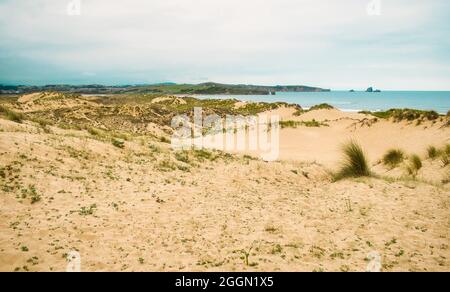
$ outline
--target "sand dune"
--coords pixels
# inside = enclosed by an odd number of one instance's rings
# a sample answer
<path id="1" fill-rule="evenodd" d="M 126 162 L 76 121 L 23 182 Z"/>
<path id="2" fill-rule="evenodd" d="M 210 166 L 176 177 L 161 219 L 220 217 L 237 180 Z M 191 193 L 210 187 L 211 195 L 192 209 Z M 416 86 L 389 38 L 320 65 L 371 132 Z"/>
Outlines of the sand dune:
<path id="1" fill-rule="evenodd" d="M 20 124 L 0 118 L 0 271 L 65 271 L 67 264 L 67 255 L 74 250 L 81 254 L 81 268 L 85 271 L 366 271 L 369 253 L 380 254 L 383 271 L 448 271 L 450 267 L 449 233 L 450 227 L 450 203 L 449 168 L 425 156 L 426 147 L 432 143 L 439 147 L 450 141 L 449 129 L 430 122 L 417 126 L 403 122 L 379 121 L 367 124 L 368 115 L 344 113 L 334 110 L 308 112 L 299 117 L 292 116 L 292 109 L 282 108 L 283 119 L 318 120 L 326 122 L 330 126 L 286 128 L 281 131 L 281 161 L 268 163 L 251 157 L 220 152 L 173 152 L 167 143 L 155 136 L 134 134 L 124 141 L 123 148 L 115 147 L 110 140 L 82 129 L 63 129 L 27 121 Z M 402 167 L 390 170 L 378 163 L 372 170 L 387 177 L 350 179 L 334 182 L 330 174 L 340 159 L 339 144 L 353 137 L 364 146 L 373 164 L 391 147 L 400 147 L 408 153 L 419 153 L 425 165 L 416 179 L 405 177 Z"/>
<path id="2" fill-rule="evenodd" d="M 289 108 L 282 108 L 277 110 L 264 113 L 270 115 L 279 115 L 283 121 L 314 121 L 324 122 L 327 126 L 314 127 L 300 126 L 293 128 L 286 128 L 281 131 L 280 152 L 280 159 L 302 161 L 317 162 L 331 168 L 337 167 L 341 158 L 341 145 L 351 139 L 358 141 L 365 149 L 371 162 L 375 163 L 380 160 L 387 150 L 394 148 L 399 148 L 410 154 L 415 153 L 425 158 L 427 146 L 433 145 L 437 147 L 450 143 L 450 128 L 445 126 L 446 120 L 438 121 L 426 121 L 417 127 L 416 121 L 393 122 L 389 120 L 381 120 L 365 114 L 343 112 L 335 109 L 331 110 L 317 110 L 305 113 L 300 116 L 294 116 L 294 110 Z"/>

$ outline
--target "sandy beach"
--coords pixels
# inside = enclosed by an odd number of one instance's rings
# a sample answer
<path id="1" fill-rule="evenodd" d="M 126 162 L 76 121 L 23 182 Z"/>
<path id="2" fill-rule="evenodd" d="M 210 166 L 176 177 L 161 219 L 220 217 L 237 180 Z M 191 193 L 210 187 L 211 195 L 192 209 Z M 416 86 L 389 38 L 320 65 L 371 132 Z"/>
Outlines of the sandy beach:
<path id="1" fill-rule="evenodd" d="M 429 158 L 427 150 L 430 145 L 443 150 L 450 141 L 449 117 L 442 116 L 434 120 L 396 122 L 390 119 L 380 119 L 368 114 L 345 113 L 335 109 L 318 109 L 295 115 L 297 109 L 286 105 L 259 114 L 280 115 L 282 121 L 296 121 L 295 127 L 284 127 L 280 133 L 280 156 L 277 161 L 265 162 L 255 153 L 228 153 L 216 151 L 197 150 L 178 152 L 171 149 L 169 119 L 164 116 L 164 107 L 182 107 L 190 101 L 179 97 L 165 97 L 151 101 L 114 103 L 106 97 L 73 97 L 51 94 L 24 95 L 14 102 L 2 102 L 3 107 L 22 115 L 20 121 L 3 112 L 0 119 L 0 271 L 66 271 L 71 252 L 79 252 L 82 271 L 365 271 L 374 253 L 380 256 L 382 271 L 448 271 L 450 267 L 449 233 L 450 229 L 450 170 L 440 157 Z M 333 180 L 333 173 L 338 170 L 342 155 L 341 145 L 351 139 L 359 142 L 367 154 L 373 176 Z M 391 148 L 401 148 L 407 157 L 417 154 L 423 165 L 413 177 L 407 172 L 408 158 L 393 168 L 382 164 L 383 155 Z M 313 127 L 300 123 L 315 120 L 321 126 Z"/>

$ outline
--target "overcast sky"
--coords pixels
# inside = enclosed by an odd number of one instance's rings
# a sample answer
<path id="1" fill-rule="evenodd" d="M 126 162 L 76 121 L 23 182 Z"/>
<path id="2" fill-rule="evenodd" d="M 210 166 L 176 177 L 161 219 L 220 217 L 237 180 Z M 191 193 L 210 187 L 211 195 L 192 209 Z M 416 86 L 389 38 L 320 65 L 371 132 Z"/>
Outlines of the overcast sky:
<path id="1" fill-rule="evenodd" d="M 68 16 L 67 5 L 73 0 L 0 0 L 0 84 L 50 84 L 61 83 L 84 84 L 98 83 L 107 84 L 135 84 L 165 82 L 196 83 L 211 81 L 228 83 L 277 84 L 302 84 L 337 89 L 364 89 L 370 86 L 383 89 L 412 90 L 450 90 L 450 0 L 381 0 L 381 16 L 368 15 L 366 7 L 371 0 L 97 0 L 81 0 L 81 16 Z"/>

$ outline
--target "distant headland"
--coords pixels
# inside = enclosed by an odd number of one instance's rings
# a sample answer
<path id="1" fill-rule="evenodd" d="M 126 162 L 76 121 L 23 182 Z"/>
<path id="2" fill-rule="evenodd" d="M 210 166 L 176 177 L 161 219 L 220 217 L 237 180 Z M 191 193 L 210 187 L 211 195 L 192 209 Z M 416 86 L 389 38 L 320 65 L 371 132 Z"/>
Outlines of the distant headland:
<path id="1" fill-rule="evenodd" d="M 132 93 L 179 94 L 187 94 L 208 95 L 217 94 L 224 95 L 228 94 L 239 95 L 274 95 L 278 92 L 328 92 L 332 90 L 315 87 L 300 85 L 286 85 L 268 86 L 237 84 L 224 84 L 209 82 L 198 84 L 185 84 L 167 83 L 147 85 L 120 85 L 116 86 L 98 85 L 56 85 L 34 86 L 27 85 L 7 86 L 0 85 L 0 94 L 19 94 L 46 91 L 51 91 L 82 94 L 117 94 Z"/>

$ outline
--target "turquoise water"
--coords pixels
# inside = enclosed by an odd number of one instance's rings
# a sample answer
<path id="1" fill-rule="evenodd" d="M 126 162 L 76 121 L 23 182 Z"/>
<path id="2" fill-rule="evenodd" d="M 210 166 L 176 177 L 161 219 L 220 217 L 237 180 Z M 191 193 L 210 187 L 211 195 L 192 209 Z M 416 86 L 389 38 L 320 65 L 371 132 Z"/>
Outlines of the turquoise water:
<path id="1" fill-rule="evenodd" d="M 409 108 L 425 110 L 434 110 L 445 115 L 450 108 L 450 91 L 388 91 L 377 93 L 338 91 L 330 92 L 278 92 L 276 96 L 260 95 L 246 95 L 248 96 L 234 95 L 196 96 L 203 99 L 212 98 L 222 99 L 227 98 L 233 98 L 244 101 L 267 102 L 284 102 L 298 104 L 304 108 L 323 103 L 327 103 L 343 111 L 359 111 L 363 110 L 376 111 L 382 111 L 394 108 Z"/>

